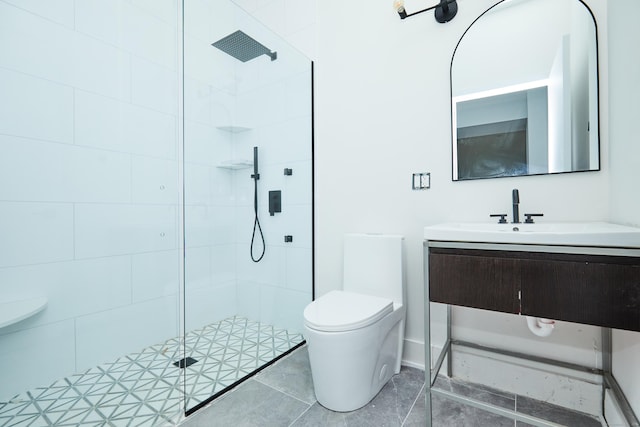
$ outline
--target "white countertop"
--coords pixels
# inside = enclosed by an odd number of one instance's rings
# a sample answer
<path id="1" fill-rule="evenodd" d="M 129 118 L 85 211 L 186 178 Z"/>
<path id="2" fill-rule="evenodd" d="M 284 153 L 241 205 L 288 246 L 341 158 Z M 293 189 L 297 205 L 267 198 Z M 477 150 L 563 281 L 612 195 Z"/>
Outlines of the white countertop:
<path id="1" fill-rule="evenodd" d="M 582 246 L 640 248 L 640 228 L 625 226 L 604 222 L 586 222 L 546 223 L 542 222 L 532 224 L 467 223 L 446 223 L 424 227 L 424 239 L 434 241 L 445 241 L 491 243 L 531 244 L 544 245 Z"/>

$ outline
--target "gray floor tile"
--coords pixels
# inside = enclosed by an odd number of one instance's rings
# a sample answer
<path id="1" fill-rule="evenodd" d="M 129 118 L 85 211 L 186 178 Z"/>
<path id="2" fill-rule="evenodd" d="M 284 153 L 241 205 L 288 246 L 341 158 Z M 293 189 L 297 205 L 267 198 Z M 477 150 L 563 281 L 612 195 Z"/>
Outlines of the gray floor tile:
<path id="1" fill-rule="evenodd" d="M 316 402 L 308 355 L 308 351 L 306 346 L 300 348 L 257 375 L 256 380 L 303 401 L 311 405 Z"/>
<path id="2" fill-rule="evenodd" d="M 434 396 L 432 401 L 433 403 L 433 423 L 434 427 L 514 427 L 514 421 L 508 418 L 502 417 L 467 405 L 463 405 L 453 401 Z"/>
<path id="3" fill-rule="evenodd" d="M 317 402 L 312 405 L 310 409 L 300 416 L 290 427 L 325 427 L 329 426 L 342 427 L 347 427 L 347 423 L 345 417 L 345 413 L 331 411 L 323 407 Z"/>
<path id="4" fill-rule="evenodd" d="M 514 427 L 514 421 L 508 418 L 503 417 L 449 400 L 434 396 L 432 402 L 432 410 L 433 416 L 432 421 L 434 427 Z M 426 416 L 425 391 L 424 388 L 402 427 L 416 427 L 426 425 L 427 414 Z M 443 386 L 440 381 L 439 386 Z"/>
<path id="5" fill-rule="evenodd" d="M 378 425 L 381 426 L 401 426 L 417 398 L 421 390 L 424 383 L 424 372 L 418 369 L 406 367 L 402 367 L 400 373 L 396 375 L 385 385 L 377 396 L 368 404 L 359 410 L 347 414 L 345 418 L 349 427 Z"/>
<path id="6" fill-rule="evenodd" d="M 214 427 L 219 426 L 223 427 L 234 426 L 242 427 L 257 426 L 261 427 L 270 426 L 288 426 L 309 408 L 308 404 L 280 392 L 266 385 L 252 379 L 242 384 L 232 391 L 218 399 L 209 406 L 195 413 L 182 423 L 181 427 Z"/>
<path id="7" fill-rule="evenodd" d="M 450 379 L 446 377 L 438 377 L 435 384 L 435 388 L 439 388 L 448 391 L 480 401 L 511 410 L 515 410 L 516 399 L 515 395 L 483 385 L 470 383 L 457 379 Z"/>
<path id="8" fill-rule="evenodd" d="M 418 369 L 406 367 L 402 367 L 401 372 L 393 377 L 382 389 L 378 395 L 369 403 L 357 411 L 350 412 L 344 416 L 348 427 L 362 427 L 374 425 L 381 426 L 401 426 L 408 414 L 412 406 L 419 394 L 424 381 L 424 373 Z"/>
<path id="9" fill-rule="evenodd" d="M 526 397 L 518 395 L 516 405 L 517 411 L 525 414 L 530 415 L 570 427 L 601 427 L 602 425 L 600 421 L 592 416 L 575 411 L 562 407 Z M 522 422 L 518 422 L 516 427 L 530 427 L 530 425 Z"/>
<path id="10" fill-rule="evenodd" d="M 423 383 L 421 391 L 403 424 L 403 427 L 422 427 L 426 425 L 426 419 L 425 388 Z"/>
<path id="11" fill-rule="evenodd" d="M 382 389 L 378 395 L 369 403 L 359 410 L 345 413 L 333 412 L 316 403 L 312 408 L 293 424 L 294 427 L 309 426 L 329 426 L 362 427 L 377 426 L 381 427 L 388 426 L 401 426 L 417 398 L 424 383 L 424 372 L 414 368 L 402 367 L 401 372 L 393 377 Z"/>
<path id="12" fill-rule="evenodd" d="M 418 369 L 403 367 L 370 403 L 358 410 L 346 413 L 333 412 L 323 407 L 315 401 L 307 352 L 304 346 L 262 372 L 257 377 L 208 407 L 191 416 L 182 427 L 249 426 L 258 425 L 266 427 L 365 427 L 412 427 L 425 426 L 427 417 L 425 399 L 424 372 Z M 441 376 L 436 383 L 436 387 L 509 409 L 513 409 L 569 426 L 600 427 L 600 423 L 593 418 L 558 407 L 491 388 Z M 433 395 L 432 401 L 433 427 L 514 427 L 517 423 L 511 419 Z M 518 427 L 526 427 L 521 422 Z"/>

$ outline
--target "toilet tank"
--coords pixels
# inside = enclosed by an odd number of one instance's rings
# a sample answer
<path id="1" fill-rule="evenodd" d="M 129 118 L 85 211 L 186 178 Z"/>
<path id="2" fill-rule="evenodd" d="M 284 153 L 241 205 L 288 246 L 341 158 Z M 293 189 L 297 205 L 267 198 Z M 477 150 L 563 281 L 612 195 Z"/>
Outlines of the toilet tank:
<path id="1" fill-rule="evenodd" d="M 397 303 L 404 304 L 403 252 L 402 248 L 403 236 L 399 235 L 369 234 L 346 234 L 344 240 L 344 263 L 343 290 L 390 299 Z"/>

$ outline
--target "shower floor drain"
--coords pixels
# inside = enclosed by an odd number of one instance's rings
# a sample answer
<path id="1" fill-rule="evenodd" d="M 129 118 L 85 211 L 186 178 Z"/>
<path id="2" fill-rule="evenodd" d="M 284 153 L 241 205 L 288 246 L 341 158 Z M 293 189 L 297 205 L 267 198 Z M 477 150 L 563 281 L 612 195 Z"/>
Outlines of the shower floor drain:
<path id="1" fill-rule="evenodd" d="M 185 368 L 190 366 L 197 362 L 197 360 L 191 357 L 187 357 L 173 363 L 174 366 L 181 368 Z"/>

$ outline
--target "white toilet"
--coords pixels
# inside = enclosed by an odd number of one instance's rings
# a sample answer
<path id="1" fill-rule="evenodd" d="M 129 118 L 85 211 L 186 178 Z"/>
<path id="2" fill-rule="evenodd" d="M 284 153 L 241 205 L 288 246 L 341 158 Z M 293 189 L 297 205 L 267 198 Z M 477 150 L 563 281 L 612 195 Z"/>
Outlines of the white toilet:
<path id="1" fill-rule="evenodd" d="M 400 372 L 406 310 L 405 304 L 402 251 L 403 237 L 398 235 L 346 234 L 344 242 L 344 270 L 342 291 L 331 291 L 312 302 L 304 310 L 305 333 L 316 397 L 319 403 L 329 409 L 342 412 L 358 409 L 372 400 L 393 375 Z"/>

